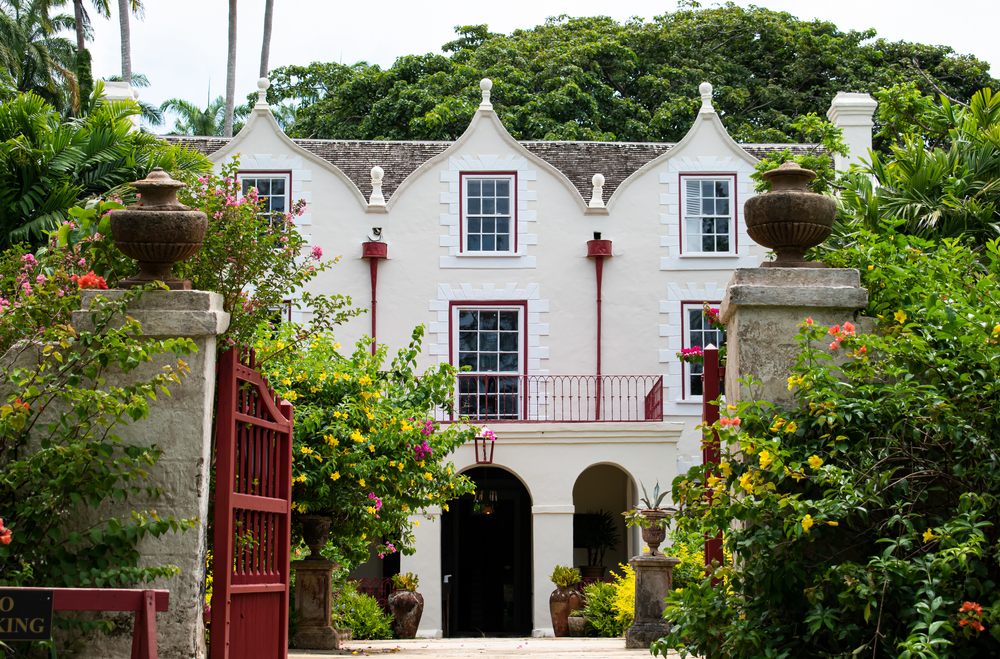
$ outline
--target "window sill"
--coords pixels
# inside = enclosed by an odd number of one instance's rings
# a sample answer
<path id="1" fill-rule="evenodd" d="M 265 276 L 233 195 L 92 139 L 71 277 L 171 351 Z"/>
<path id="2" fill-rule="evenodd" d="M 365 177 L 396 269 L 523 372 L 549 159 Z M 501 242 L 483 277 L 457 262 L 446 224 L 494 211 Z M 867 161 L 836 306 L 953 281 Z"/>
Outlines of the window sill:
<path id="1" fill-rule="evenodd" d="M 474 258 L 478 257 L 495 258 L 515 258 L 525 256 L 526 254 L 514 252 L 481 252 L 461 251 L 454 256 L 461 258 Z"/>
<path id="2" fill-rule="evenodd" d="M 736 253 L 723 253 L 701 252 L 689 253 L 684 253 L 678 254 L 677 258 L 685 259 L 688 258 L 698 258 L 721 259 L 733 259 L 741 257 Z"/>

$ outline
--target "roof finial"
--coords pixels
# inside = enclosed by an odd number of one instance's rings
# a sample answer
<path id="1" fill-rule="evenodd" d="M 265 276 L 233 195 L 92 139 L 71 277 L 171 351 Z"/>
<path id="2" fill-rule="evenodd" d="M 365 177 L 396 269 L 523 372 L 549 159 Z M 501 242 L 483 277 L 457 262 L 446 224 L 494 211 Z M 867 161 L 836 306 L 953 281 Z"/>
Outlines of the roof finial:
<path id="1" fill-rule="evenodd" d="M 382 182 L 384 174 L 384 170 L 380 166 L 376 166 L 371 169 L 372 191 L 369 201 L 369 206 L 379 206 L 384 207 L 386 202 L 382 192 Z"/>
<path id="2" fill-rule="evenodd" d="M 605 182 L 605 177 L 599 173 L 592 177 L 593 190 L 592 197 L 589 203 L 589 208 L 604 208 L 605 206 L 602 196 L 603 194 L 603 186 Z"/>
<path id="3" fill-rule="evenodd" d="M 480 87 L 482 91 L 482 101 L 479 107 L 480 110 L 491 110 L 494 109 L 490 100 L 491 94 L 491 89 L 493 85 L 492 80 L 485 78 L 480 81 Z"/>
<path id="4" fill-rule="evenodd" d="M 269 80 L 265 77 L 260 77 L 257 83 L 258 89 L 258 99 L 255 105 L 255 109 L 266 109 L 269 107 L 266 99 L 266 92 L 270 85 Z"/>
<path id="5" fill-rule="evenodd" d="M 704 82 L 699 86 L 699 90 L 702 100 L 702 105 L 700 109 L 700 113 L 714 113 L 715 111 L 712 104 L 713 86 L 708 82 Z"/>

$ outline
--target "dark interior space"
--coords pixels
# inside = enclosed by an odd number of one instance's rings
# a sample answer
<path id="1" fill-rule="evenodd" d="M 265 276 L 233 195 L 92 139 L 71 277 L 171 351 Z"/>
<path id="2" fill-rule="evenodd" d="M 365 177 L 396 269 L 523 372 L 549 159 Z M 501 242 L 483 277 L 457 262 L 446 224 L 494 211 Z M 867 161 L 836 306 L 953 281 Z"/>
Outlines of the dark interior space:
<path id="1" fill-rule="evenodd" d="M 530 497 L 526 489 L 513 474 L 497 467 L 478 467 L 465 472 L 477 485 L 476 493 L 451 502 L 450 509 L 442 515 L 442 573 L 447 581 L 443 585 L 445 637 L 515 636 L 531 634 L 532 626 L 531 532 Z"/>

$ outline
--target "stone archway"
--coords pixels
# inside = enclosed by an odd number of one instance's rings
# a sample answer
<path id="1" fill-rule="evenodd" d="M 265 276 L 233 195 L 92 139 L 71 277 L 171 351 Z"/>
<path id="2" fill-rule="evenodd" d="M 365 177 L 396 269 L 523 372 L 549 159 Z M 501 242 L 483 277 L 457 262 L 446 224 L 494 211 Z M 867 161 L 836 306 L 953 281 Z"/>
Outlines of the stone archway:
<path id="1" fill-rule="evenodd" d="M 472 494 L 450 502 L 448 511 L 442 514 L 442 555 L 444 636 L 452 637 L 475 636 L 531 635 L 532 627 L 532 577 L 531 498 L 529 492 L 516 475 L 500 467 L 473 467 L 464 473 L 476 483 L 478 492 L 484 495 L 478 500 Z"/>
<path id="2" fill-rule="evenodd" d="M 573 488 L 574 518 L 574 565 L 585 566 L 588 562 L 588 553 L 586 547 L 587 526 L 597 522 L 593 518 L 587 519 L 582 516 L 604 512 L 610 518 L 619 538 L 616 547 L 607 549 L 602 564 L 610 571 L 620 572 L 619 565 L 627 562 L 633 554 L 631 535 L 626 527 L 623 514 L 632 507 L 636 491 L 633 479 L 626 471 L 613 464 L 594 464 L 580 473 Z"/>

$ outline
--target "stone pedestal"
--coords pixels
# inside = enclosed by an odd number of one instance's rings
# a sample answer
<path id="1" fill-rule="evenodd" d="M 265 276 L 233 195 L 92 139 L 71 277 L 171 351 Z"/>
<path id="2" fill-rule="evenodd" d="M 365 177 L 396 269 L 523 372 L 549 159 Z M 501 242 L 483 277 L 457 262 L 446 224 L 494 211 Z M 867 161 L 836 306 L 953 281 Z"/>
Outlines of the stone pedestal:
<path id="1" fill-rule="evenodd" d="M 307 560 L 291 562 L 290 566 L 295 572 L 295 610 L 300 612 L 297 631 L 292 640 L 292 646 L 298 649 L 339 650 L 338 636 L 331 623 L 332 607 L 332 571 L 340 567 L 337 563 L 323 559 L 317 560 Z"/>
<path id="2" fill-rule="evenodd" d="M 212 415 L 215 385 L 216 337 L 227 329 L 230 315 L 223 311 L 222 295 L 205 291 L 147 291 L 129 306 L 128 314 L 140 322 L 145 337 L 191 337 L 198 350 L 183 357 L 191 371 L 169 390 L 171 394 L 150 402 L 148 419 L 115 428 L 125 444 L 158 446 L 164 453 L 141 486 L 162 487 L 163 495 L 156 500 L 138 498 L 104 505 L 91 515 L 107 516 L 128 515 L 129 511 L 154 509 L 162 516 L 200 519 L 201 525 L 184 533 L 168 533 L 158 538 L 147 537 L 138 544 L 141 565 L 176 565 L 181 573 L 170 579 L 156 581 L 148 587 L 169 589 L 169 611 L 157 614 L 158 656 L 162 659 L 202 659 L 207 655 L 203 620 L 212 439 Z M 106 658 L 130 657 L 133 613 L 97 615 L 114 618 L 117 627 L 111 636 L 95 633 L 86 638 L 87 646 L 80 656 Z M 175 355 L 156 356 L 153 361 L 124 376 L 112 366 L 104 374 L 107 386 L 120 386 L 151 377 L 168 364 L 177 364 Z M 82 310 L 73 313 L 72 326 L 78 331 L 93 330 L 89 306 L 98 293 L 109 299 L 122 297 L 124 290 L 87 290 L 82 293 Z"/>
<path id="3" fill-rule="evenodd" d="M 629 563 L 635 569 L 636 582 L 634 623 L 627 629 L 625 636 L 627 649 L 650 648 L 652 642 L 661 638 L 670 631 L 671 625 L 663 616 L 666 598 L 672 590 L 672 575 L 673 567 L 680 563 L 680 559 L 658 555 L 645 555 L 634 557 Z"/>
<path id="4" fill-rule="evenodd" d="M 738 381 L 749 376 L 763 384 L 762 390 L 756 393 L 757 398 L 780 406 L 794 403 L 794 394 L 788 390 L 788 377 L 800 349 L 795 337 L 799 330 L 798 324 L 810 316 L 816 324 L 830 326 L 850 321 L 858 325 L 858 333 L 871 332 L 871 319 L 857 317 L 856 312 L 868 305 L 868 293 L 860 284 L 860 273 L 854 269 L 767 268 L 742 268 L 736 270 L 720 306 L 720 317 L 727 327 L 726 390 L 729 403 L 749 398 L 749 390 Z"/>

